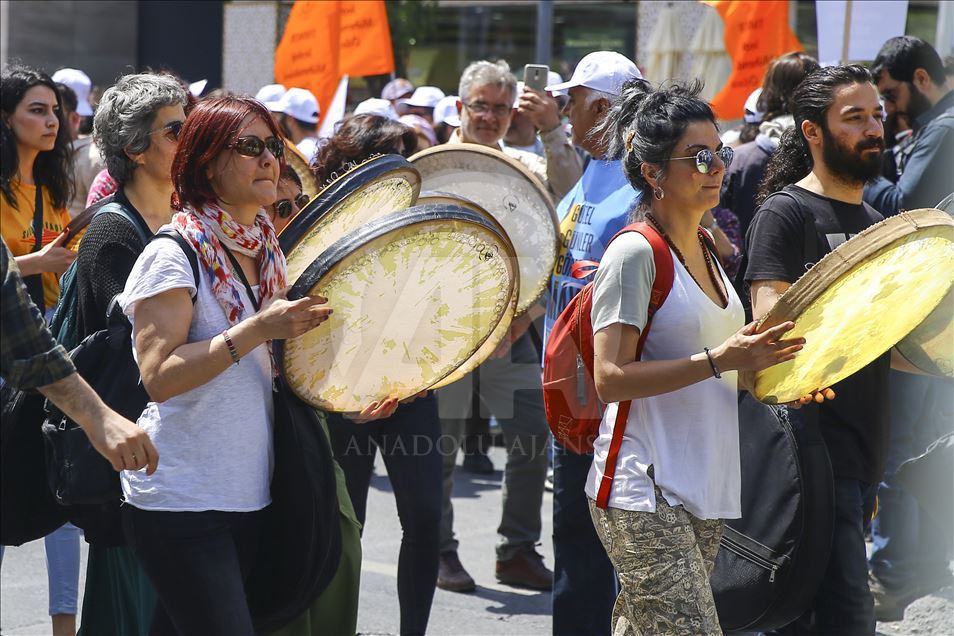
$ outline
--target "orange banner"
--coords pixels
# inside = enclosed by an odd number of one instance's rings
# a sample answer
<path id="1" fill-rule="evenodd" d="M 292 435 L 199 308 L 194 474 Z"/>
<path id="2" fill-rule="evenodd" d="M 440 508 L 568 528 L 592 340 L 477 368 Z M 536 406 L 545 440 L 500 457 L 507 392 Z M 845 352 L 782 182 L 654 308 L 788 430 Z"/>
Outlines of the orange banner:
<path id="1" fill-rule="evenodd" d="M 763 0 L 758 2 L 743 0 L 702 0 L 718 11 L 724 22 L 724 39 L 726 51 L 732 60 L 733 69 L 725 87 L 713 99 L 711 104 L 718 118 L 727 120 L 743 118 L 744 103 L 751 92 L 760 87 L 769 62 L 780 55 L 793 51 L 803 51 L 802 47 L 789 25 L 789 0 Z"/>
<path id="2" fill-rule="evenodd" d="M 298 87 L 310 90 L 318 100 L 323 117 L 333 98 L 341 77 L 345 75 L 359 76 L 389 73 L 394 71 L 393 51 L 384 0 L 331 0 L 317 1 L 297 0 L 292 7 L 282 38 L 275 52 L 274 80 L 288 87 Z"/>

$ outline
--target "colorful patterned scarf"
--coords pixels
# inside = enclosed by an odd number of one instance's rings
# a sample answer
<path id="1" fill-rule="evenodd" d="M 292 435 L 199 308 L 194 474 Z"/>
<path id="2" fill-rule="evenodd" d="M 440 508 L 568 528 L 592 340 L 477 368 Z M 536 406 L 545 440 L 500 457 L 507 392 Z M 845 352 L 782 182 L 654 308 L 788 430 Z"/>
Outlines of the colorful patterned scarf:
<path id="1" fill-rule="evenodd" d="M 223 246 L 256 259 L 259 264 L 259 290 L 260 304 L 264 304 L 278 291 L 286 286 L 286 261 L 279 244 L 276 233 L 264 210 L 260 210 L 252 226 L 241 225 L 232 218 L 230 214 L 214 203 L 210 203 L 200 210 L 187 206 L 172 218 L 172 226 L 192 244 L 207 275 L 214 295 L 223 309 L 230 324 L 234 325 L 246 317 L 240 291 L 243 287 L 239 274 L 235 272 Z M 277 367 L 272 356 L 273 374 L 277 373 Z M 271 342 L 269 348 L 271 356 Z"/>

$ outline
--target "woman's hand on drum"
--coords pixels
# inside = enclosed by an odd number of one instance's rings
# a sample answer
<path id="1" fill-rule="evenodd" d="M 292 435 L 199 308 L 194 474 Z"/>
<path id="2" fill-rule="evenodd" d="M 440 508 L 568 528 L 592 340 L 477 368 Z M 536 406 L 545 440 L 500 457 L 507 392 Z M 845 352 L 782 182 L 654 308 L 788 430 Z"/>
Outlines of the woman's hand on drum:
<path id="1" fill-rule="evenodd" d="M 795 327 L 794 322 L 788 321 L 775 326 L 761 333 L 755 333 L 757 323 L 751 322 L 711 352 L 718 369 L 725 371 L 759 371 L 794 358 L 805 344 L 805 338 L 782 339 L 783 335 Z"/>
<path id="2" fill-rule="evenodd" d="M 265 340 L 280 339 L 285 339 L 299 336 L 315 328 L 327 319 L 333 312 L 332 308 L 324 306 L 328 300 L 321 296 L 308 296 L 295 300 L 288 300 L 287 295 L 290 288 L 286 287 L 275 294 L 268 302 L 253 318 L 259 331 L 263 335 Z"/>
<path id="3" fill-rule="evenodd" d="M 819 404 L 820 404 L 827 400 L 833 400 L 836 396 L 835 392 L 829 387 L 817 390 L 794 401 L 783 404 L 787 407 L 797 409 L 814 401 Z"/>
<path id="4" fill-rule="evenodd" d="M 382 401 L 376 401 L 366 406 L 363 410 L 358 413 L 348 413 L 343 416 L 353 421 L 358 424 L 364 424 L 371 421 L 387 418 L 393 415 L 400 403 L 397 398 L 389 397 Z"/>

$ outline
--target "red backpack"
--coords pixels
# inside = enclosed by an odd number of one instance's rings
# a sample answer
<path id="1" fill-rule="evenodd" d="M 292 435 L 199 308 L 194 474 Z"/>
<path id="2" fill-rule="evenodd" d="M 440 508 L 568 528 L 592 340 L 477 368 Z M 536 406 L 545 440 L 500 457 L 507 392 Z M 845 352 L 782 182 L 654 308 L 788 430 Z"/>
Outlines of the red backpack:
<path id="1" fill-rule="evenodd" d="M 603 406 L 598 397 L 593 376 L 594 354 L 591 316 L 593 285 L 591 281 L 573 298 L 557 318 L 548 336 L 544 359 L 543 391 L 546 416 L 554 438 L 564 447 L 576 453 L 585 454 L 593 451 L 593 442 L 598 433 L 603 413 Z M 656 311 L 662 306 L 672 288 L 674 273 L 672 256 L 667 242 L 650 224 L 636 223 L 625 227 L 613 237 L 610 242 L 625 233 L 635 231 L 643 235 L 652 247 L 656 273 L 651 293 L 646 326 L 640 333 L 635 360 L 639 360 Z M 603 509 L 607 506 L 618 455 L 632 401 L 620 402 L 606 463 L 604 476 L 598 492 L 597 505 Z M 584 278 L 595 272 L 598 263 L 591 261 L 578 261 L 572 266 L 571 275 L 575 278 Z"/>

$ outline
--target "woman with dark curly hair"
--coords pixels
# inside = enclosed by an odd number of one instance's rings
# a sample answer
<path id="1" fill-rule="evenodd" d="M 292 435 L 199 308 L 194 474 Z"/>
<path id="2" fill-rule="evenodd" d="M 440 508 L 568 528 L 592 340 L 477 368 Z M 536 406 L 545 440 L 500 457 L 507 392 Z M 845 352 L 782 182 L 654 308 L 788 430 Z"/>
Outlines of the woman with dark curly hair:
<path id="1" fill-rule="evenodd" d="M 620 591 L 612 614 L 615 634 L 722 634 L 709 581 L 718 549 L 724 521 L 741 515 L 741 487 L 737 390 L 741 371 L 756 371 L 792 358 L 804 343 L 803 339 L 782 340 L 784 333 L 795 326 L 790 321 L 756 335 L 754 323 L 744 326 L 744 311 L 729 279 L 705 244 L 699 220 L 717 203 L 722 180 L 732 160 L 732 149 L 722 145 L 710 106 L 698 98 L 699 85 L 654 89 L 641 79 L 627 84 L 605 121 L 612 156 L 621 158 L 628 182 L 642 195 L 637 213 L 667 242 L 672 260 L 672 290 L 654 314 L 648 312 L 657 274 L 655 251 L 648 239 L 636 231 L 623 234 L 607 247 L 594 281 L 592 311 L 595 385 L 601 400 L 607 405 L 594 446 L 594 458 L 585 487 L 594 526 L 619 576 Z"/>
<path id="2" fill-rule="evenodd" d="M 349 163 L 360 162 L 375 154 L 399 154 L 406 157 L 410 156 L 417 150 L 417 138 L 414 130 L 395 120 L 372 114 L 351 115 L 340 122 L 334 135 L 322 145 L 312 162 L 311 167 L 321 185 L 345 172 Z"/>
<path id="3" fill-rule="evenodd" d="M 0 226 L 3 238 L 13 255 L 35 303 L 44 313 L 55 307 L 59 294 L 58 278 L 75 258 L 75 253 L 62 247 L 61 233 L 69 220 L 67 208 L 73 192 L 70 132 L 62 105 L 62 98 L 53 80 L 43 72 L 23 66 L 9 66 L 3 70 L 0 80 L 0 191 Z"/>
<path id="4" fill-rule="evenodd" d="M 59 296 L 58 278 L 75 259 L 75 253 L 61 246 L 66 236 L 61 233 L 69 220 L 67 208 L 73 194 L 71 140 L 60 93 L 52 79 L 43 72 L 23 66 L 7 66 L 0 75 L 0 210 L 0 234 L 14 256 L 33 301 L 49 321 Z M 49 610 L 55 635 L 75 633 L 79 564 L 79 532 L 72 524 L 67 524 L 46 537 L 50 596 Z"/>

